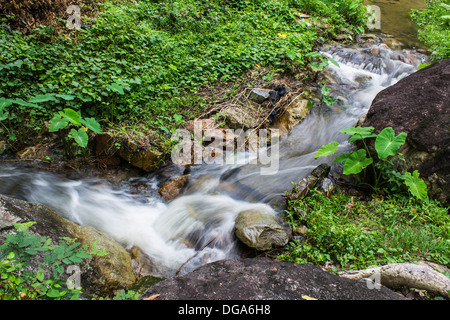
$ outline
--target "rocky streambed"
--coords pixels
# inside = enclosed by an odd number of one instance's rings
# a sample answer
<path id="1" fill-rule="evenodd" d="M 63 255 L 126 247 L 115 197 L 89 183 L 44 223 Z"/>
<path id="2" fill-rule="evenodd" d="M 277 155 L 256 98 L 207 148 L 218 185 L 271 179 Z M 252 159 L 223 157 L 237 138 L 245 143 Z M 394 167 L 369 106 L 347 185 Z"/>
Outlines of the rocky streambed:
<path id="1" fill-rule="evenodd" d="M 284 204 L 283 193 L 291 187 L 291 181 L 310 183 L 313 179 L 308 175 L 321 164 L 313 156 L 320 146 L 335 140 L 347 147 L 347 140 L 337 130 L 353 126 L 358 122 L 380 128 L 388 125 L 408 133 L 406 154 L 411 156 L 407 167 L 422 170 L 432 194 L 445 203 L 448 199 L 448 134 L 444 126 L 449 123 L 448 114 L 449 61 L 445 60 L 416 72 L 424 56 L 410 51 L 394 51 L 373 39 L 363 45 L 327 48 L 323 51 L 339 63 L 339 67 L 332 65 L 321 75 L 331 90 L 329 94 L 337 100 L 331 107 L 325 105 L 317 87 L 315 98 L 285 94 L 271 100 L 275 87 L 257 92 L 253 99 L 264 98 L 252 103 L 273 105 L 285 97 L 290 97 L 278 114 L 264 113 L 263 118 L 272 115 L 271 126 L 281 131 L 278 153 L 274 159 L 277 163 L 276 174 L 260 175 L 263 164 L 250 161 L 257 152 L 245 151 L 234 155 L 233 162 L 226 164 L 208 163 L 183 165 L 173 164 L 153 172 L 154 154 L 148 157 L 141 156 L 128 144 L 124 148 L 133 152 L 114 155 L 129 160 L 135 168 L 142 164 L 140 173 L 112 185 L 96 178 L 76 179 L 34 169 L 5 165 L 0 168 L 0 193 L 7 195 L 0 198 L 0 232 L 11 232 L 14 222 L 38 221 L 31 231 L 51 237 L 65 236 L 79 238 L 83 243 L 97 240 L 102 248 L 112 254 L 91 261 L 83 270 L 83 286 L 89 291 L 100 294 L 131 287 L 139 278 L 150 275 L 169 278 L 158 285 L 157 289 L 146 289 L 144 298 L 157 292 L 168 298 L 205 298 L 208 293 L 196 288 L 205 284 L 208 292 L 217 292 L 210 298 L 223 299 L 240 297 L 248 299 L 298 299 L 307 296 L 324 299 L 395 299 L 400 297 L 386 289 L 373 291 L 362 282 L 354 280 L 343 280 L 314 267 L 273 262 L 262 259 L 241 260 L 244 247 L 259 251 L 285 245 L 291 234 L 278 215 Z M 244 128 L 251 115 L 227 115 L 229 129 L 235 124 Z M 201 130 L 225 130 L 212 119 L 202 121 Z M 252 288 L 241 288 L 234 281 L 245 278 Z M 108 145 L 104 137 L 99 137 L 98 145 Z M 177 296 L 173 291 L 174 286 L 184 290 Z M 242 295 L 232 294 L 231 288 L 238 288 Z M 200 153 L 206 153 L 208 145 L 201 145 Z M 317 105 L 311 109 L 307 103 L 312 100 Z"/>

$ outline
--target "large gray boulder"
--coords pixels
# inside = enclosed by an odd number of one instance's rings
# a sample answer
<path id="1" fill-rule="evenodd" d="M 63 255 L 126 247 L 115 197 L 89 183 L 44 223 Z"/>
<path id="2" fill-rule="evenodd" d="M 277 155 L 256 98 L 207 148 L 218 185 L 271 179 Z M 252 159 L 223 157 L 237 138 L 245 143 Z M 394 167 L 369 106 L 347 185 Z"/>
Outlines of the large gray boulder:
<path id="1" fill-rule="evenodd" d="M 267 258 L 254 258 L 252 259 L 233 259 L 217 261 L 200 267 L 190 273 L 180 276 L 171 277 L 143 291 L 141 299 L 159 295 L 154 299 L 169 300 L 298 300 L 311 298 L 321 300 L 400 300 L 405 298 L 382 286 L 377 289 L 363 281 L 350 280 L 324 271 L 318 267 L 310 264 L 296 264 L 284 262 L 275 262 Z"/>
<path id="2" fill-rule="evenodd" d="M 15 223 L 23 223 L 36 220 L 36 224 L 29 229 L 31 233 L 40 236 L 45 236 L 50 238 L 55 242 L 61 237 L 76 238 L 82 245 L 90 245 L 97 241 L 97 249 L 104 250 L 110 254 L 104 256 L 95 256 L 87 263 L 81 264 L 81 284 L 83 292 L 95 294 L 103 296 L 108 295 L 118 290 L 128 288 L 133 285 L 136 279 L 131 262 L 131 258 L 128 252 L 119 244 L 90 226 L 81 226 L 65 219 L 45 205 L 28 202 L 0 195 L 0 239 L 6 234 L 13 231 L 13 227 Z"/>
<path id="3" fill-rule="evenodd" d="M 449 129 L 450 123 L 450 59 L 446 59 L 437 62 L 406 77 L 382 91 L 376 96 L 365 118 L 361 123 L 362 126 L 374 126 L 376 134 L 386 127 L 392 127 L 397 134 L 403 131 L 407 133 L 406 143 L 400 150 L 406 157 L 406 162 L 402 167 L 409 172 L 417 169 L 429 188 L 429 195 L 448 205 L 450 199 L 450 133 Z"/>

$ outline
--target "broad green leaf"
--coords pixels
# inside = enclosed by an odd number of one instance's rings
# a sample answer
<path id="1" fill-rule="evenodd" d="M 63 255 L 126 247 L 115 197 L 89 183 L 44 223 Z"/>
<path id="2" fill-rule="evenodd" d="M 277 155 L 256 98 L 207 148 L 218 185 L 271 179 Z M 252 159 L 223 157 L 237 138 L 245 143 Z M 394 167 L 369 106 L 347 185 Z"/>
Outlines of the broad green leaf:
<path id="1" fill-rule="evenodd" d="M 169 134 L 170 132 L 168 128 L 164 126 L 160 126 L 159 129 Z"/>
<path id="2" fill-rule="evenodd" d="M 84 119 L 81 119 L 81 122 L 89 129 L 97 133 L 101 134 L 102 132 L 100 124 L 99 124 L 95 118 L 88 118 Z"/>
<path id="3" fill-rule="evenodd" d="M 344 167 L 343 169 L 343 173 L 347 175 L 350 174 L 357 174 L 359 173 L 365 168 L 373 162 L 373 158 L 367 158 L 366 156 L 366 152 L 364 149 L 360 149 L 355 152 L 351 153 L 345 161 Z"/>
<path id="4" fill-rule="evenodd" d="M 44 278 L 44 274 L 42 272 L 38 272 L 36 275 L 36 279 L 40 281 L 41 282 L 42 282 Z"/>
<path id="5" fill-rule="evenodd" d="M 337 131 L 345 134 L 353 136 L 349 138 L 349 142 L 353 142 L 359 140 L 372 137 L 373 137 L 377 136 L 373 134 L 374 127 L 354 127 L 346 129 L 339 130 Z"/>
<path id="6" fill-rule="evenodd" d="M 11 141 L 15 141 L 16 139 L 16 137 L 14 133 L 10 133 L 7 135 L 8 137 Z"/>
<path id="7" fill-rule="evenodd" d="M 30 98 L 28 101 L 32 103 L 38 103 L 50 101 L 56 101 L 54 94 L 43 94 L 45 95 L 40 95 Z"/>
<path id="8" fill-rule="evenodd" d="M 431 65 L 429 64 L 419 64 L 418 69 L 420 70 L 429 66 Z"/>
<path id="9" fill-rule="evenodd" d="M 41 109 L 45 109 L 40 106 L 23 100 L 23 99 L 18 98 L 16 99 L 10 100 L 14 103 L 21 105 L 21 106 L 30 107 Z"/>
<path id="10" fill-rule="evenodd" d="M 73 257 L 70 257 L 70 259 L 72 262 L 78 264 L 76 263 L 81 263 L 84 261 L 79 257 L 75 256 L 71 256 Z"/>
<path id="11" fill-rule="evenodd" d="M 417 170 L 414 170 L 412 176 L 410 172 L 405 172 L 405 183 L 412 195 L 413 195 L 422 200 L 426 198 L 427 196 L 427 187 L 424 181 L 420 178 L 419 179 L 419 174 Z"/>
<path id="12" fill-rule="evenodd" d="M 81 118 L 78 112 L 74 111 L 74 110 L 69 108 L 65 108 L 63 113 L 61 110 L 59 113 L 59 114 L 75 125 L 80 126 L 82 125 L 81 120 Z"/>
<path id="13" fill-rule="evenodd" d="M 88 142 L 88 136 L 86 132 L 83 128 L 80 128 L 78 131 L 74 129 L 71 129 L 70 134 L 70 135 L 75 141 L 78 145 L 84 148 L 87 146 Z"/>
<path id="14" fill-rule="evenodd" d="M 287 51 L 286 54 L 287 57 L 292 60 L 295 61 L 297 57 L 297 54 L 295 52 L 291 51 Z"/>
<path id="15" fill-rule="evenodd" d="M 57 290 L 53 288 L 49 288 L 51 289 L 47 292 L 47 296 L 53 298 L 57 298 L 61 296 L 61 293 Z"/>
<path id="16" fill-rule="evenodd" d="M 340 67 L 339 63 L 335 61 L 335 60 L 330 57 L 326 57 L 327 60 L 339 68 L 340 68 Z"/>
<path id="17" fill-rule="evenodd" d="M 173 116 L 175 121 L 178 122 L 182 119 L 182 116 L 178 114 L 176 114 Z"/>
<path id="18" fill-rule="evenodd" d="M 7 99 L 2 97 L 1 99 L 0 97 L 0 110 L 10 106 L 13 102 L 11 99 Z"/>
<path id="19" fill-rule="evenodd" d="M 26 230 L 36 223 L 35 221 L 28 221 L 30 222 L 22 223 L 16 223 L 15 222 L 14 227 L 17 231 L 21 232 Z"/>
<path id="20" fill-rule="evenodd" d="M 49 132 L 56 132 L 62 129 L 66 128 L 69 122 L 64 118 L 62 118 L 57 115 L 55 115 L 49 122 Z"/>
<path id="21" fill-rule="evenodd" d="M 6 120 L 8 117 L 9 113 L 8 111 L 4 112 L 0 107 L 0 121 Z"/>
<path id="22" fill-rule="evenodd" d="M 350 154 L 351 153 L 344 153 L 342 154 L 338 157 L 335 159 L 333 163 L 339 163 L 344 162 L 349 158 Z"/>
<path id="23" fill-rule="evenodd" d="M 384 159 L 388 157 L 388 156 L 392 156 L 397 154 L 399 149 L 405 142 L 407 134 L 403 132 L 396 136 L 394 131 L 391 127 L 387 127 L 380 132 L 377 137 L 375 141 L 375 148 L 380 159 Z"/>
<path id="24" fill-rule="evenodd" d="M 356 134 L 352 136 L 351 136 L 348 141 L 351 142 L 355 142 L 355 141 L 364 139 L 377 137 L 377 135 L 375 134 L 362 135 L 360 134 Z"/>
<path id="25" fill-rule="evenodd" d="M 124 90 L 122 86 L 116 83 L 109 85 L 109 88 L 113 91 L 118 93 L 122 95 L 124 94 Z"/>
<path id="26" fill-rule="evenodd" d="M 58 94 L 55 96 L 63 99 L 66 100 L 74 100 L 75 98 L 76 97 L 72 95 L 62 94 Z"/>
<path id="27" fill-rule="evenodd" d="M 337 150 L 337 145 L 338 147 L 339 143 L 335 141 L 323 146 L 318 150 L 318 151 L 315 156 L 315 158 L 331 155 L 336 153 L 338 149 Z"/>
<path id="28" fill-rule="evenodd" d="M 357 126 L 359 127 L 353 127 L 339 130 L 337 131 L 348 135 L 360 134 L 358 135 L 368 135 L 372 133 L 374 129 L 374 127 L 363 127 Z"/>

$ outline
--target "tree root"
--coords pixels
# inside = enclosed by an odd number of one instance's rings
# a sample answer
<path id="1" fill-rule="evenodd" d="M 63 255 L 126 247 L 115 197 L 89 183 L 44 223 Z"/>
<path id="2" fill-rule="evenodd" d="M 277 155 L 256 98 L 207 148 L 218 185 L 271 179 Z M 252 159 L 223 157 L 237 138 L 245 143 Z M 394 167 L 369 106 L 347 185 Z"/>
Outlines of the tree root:
<path id="1" fill-rule="evenodd" d="M 379 284 L 383 285 L 389 288 L 395 289 L 405 287 L 409 288 L 422 289 L 450 300 L 450 279 L 441 273 L 428 266 L 412 264 L 410 263 L 395 263 L 387 265 L 363 270 L 347 271 L 340 273 L 340 276 L 347 278 L 356 280 L 367 279 L 368 283 L 373 286 L 373 280 Z"/>

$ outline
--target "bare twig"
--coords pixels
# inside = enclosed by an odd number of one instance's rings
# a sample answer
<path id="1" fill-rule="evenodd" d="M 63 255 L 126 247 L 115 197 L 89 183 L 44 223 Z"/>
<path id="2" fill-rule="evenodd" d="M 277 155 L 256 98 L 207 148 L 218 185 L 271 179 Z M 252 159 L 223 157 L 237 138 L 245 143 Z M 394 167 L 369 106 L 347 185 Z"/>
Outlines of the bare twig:
<path id="1" fill-rule="evenodd" d="M 203 246 L 191 257 L 185 262 L 182 264 L 180 268 L 176 271 L 176 275 L 180 272 L 183 267 L 192 259 L 195 257 L 204 249 L 211 243 L 216 239 L 214 238 L 213 238 L 210 240 Z"/>

